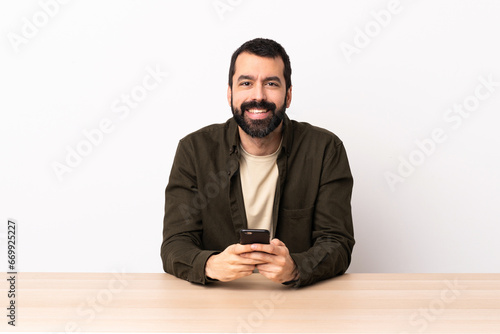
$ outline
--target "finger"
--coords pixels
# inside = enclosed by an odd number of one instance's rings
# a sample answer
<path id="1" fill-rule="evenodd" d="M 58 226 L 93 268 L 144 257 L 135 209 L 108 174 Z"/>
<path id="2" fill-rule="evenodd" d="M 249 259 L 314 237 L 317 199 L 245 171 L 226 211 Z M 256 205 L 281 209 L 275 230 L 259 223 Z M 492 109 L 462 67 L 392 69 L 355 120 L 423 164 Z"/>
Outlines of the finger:
<path id="1" fill-rule="evenodd" d="M 244 253 L 252 252 L 251 245 L 251 244 L 244 245 L 238 244 L 234 244 L 231 249 L 232 253 L 239 255 L 243 254 Z"/>
<path id="2" fill-rule="evenodd" d="M 249 258 L 248 258 L 241 262 L 241 264 L 246 265 L 251 265 L 253 266 L 267 263 L 267 261 L 263 259 Z"/>
<path id="3" fill-rule="evenodd" d="M 256 265 L 252 264 L 240 264 L 240 265 L 233 267 L 233 271 L 238 272 L 253 272 L 254 268 L 255 270 Z"/>
<path id="4" fill-rule="evenodd" d="M 237 279 L 243 277 L 248 276 L 252 274 L 255 268 L 255 266 L 251 265 L 253 266 L 240 266 L 233 268 L 229 271 L 225 272 L 223 276 L 219 278 L 219 280 L 224 281 L 229 281 Z"/>
<path id="5" fill-rule="evenodd" d="M 255 252 L 262 252 L 275 255 L 279 254 L 278 251 L 279 251 L 278 247 L 273 244 L 251 244 L 251 250 Z"/>
<path id="6" fill-rule="evenodd" d="M 264 264 L 264 265 L 257 266 L 257 268 L 260 274 L 269 279 L 276 282 L 280 282 L 281 281 L 279 268 L 276 267 L 271 265 Z"/>
<path id="7" fill-rule="evenodd" d="M 250 253 L 246 253 L 244 257 L 248 259 L 251 259 L 259 262 L 259 264 L 265 263 L 274 262 L 276 255 L 263 252 L 252 252 Z"/>
<path id="8" fill-rule="evenodd" d="M 269 259 L 264 257 L 263 255 L 271 256 L 265 253 L 255 252 L 251 252 L 249 253 L 245 253 L 240 255 L 241 258 L 243 258 L 242 263 L 248 264 L 252 264 L 254 265 L 266 263 Z"/>
<path id="9" fill-rule="evenodd" d="M 266 263 L 257 265 L 256 264 L 256 268 L 260 271 L 258 272 L 266 273 L 277 272 L 279 269 L 280 268 L 275 265 L 270 263 Z"/>
<path id="10" fill-rule="evenodd" d="M 277 238 L 273 238 L 275 239 L 271 240 L 271 244 L 275 245 L 276 246 L 285 246 L 285 245 L 282 241 Z"/>

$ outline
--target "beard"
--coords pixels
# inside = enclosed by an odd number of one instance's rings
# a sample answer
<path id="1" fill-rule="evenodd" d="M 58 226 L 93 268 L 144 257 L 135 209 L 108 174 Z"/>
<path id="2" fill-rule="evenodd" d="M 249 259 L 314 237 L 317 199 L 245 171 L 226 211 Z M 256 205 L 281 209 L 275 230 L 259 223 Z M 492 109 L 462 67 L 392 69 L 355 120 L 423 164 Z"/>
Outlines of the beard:
<path id="1" fill-rule="evenodd" d="M 264 100 L 260 101 L 250 101 L 242 103 L 239 109 L 234 107 L 231 96 L 231 106 L 233 117 L 242 130 L 253 138 L 264 138 L 276 129 L 281 123 L 284 117 L 286 110 L 286 96 L 282 107 L 276 111 L 276 104 Z M 251 109 L 264 109 L 270 111 L 271 116 L 264 119 L 255 120 L 244 116 L 246 111 Z"/>

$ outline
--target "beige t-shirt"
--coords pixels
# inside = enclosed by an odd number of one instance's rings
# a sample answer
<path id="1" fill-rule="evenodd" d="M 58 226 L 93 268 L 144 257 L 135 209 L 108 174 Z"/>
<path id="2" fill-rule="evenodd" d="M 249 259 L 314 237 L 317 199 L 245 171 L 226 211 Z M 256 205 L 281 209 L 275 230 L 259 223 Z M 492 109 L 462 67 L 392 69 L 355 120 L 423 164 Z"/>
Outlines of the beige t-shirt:
<path id="1" fill-rule="evenodd" d="M 278 150 L 271 155 L 263 156 L 258 156 L 252 155 L 247 152 L 241 147 L 242 150 L 240 158 L 240 175 L 248 228 L 253 229 L 266 229 L 270 231 L 272 240 L 273 236 L 272 214 L 277 181 L 279 175 L 276 160 L 281 147 L 281 143 Z"/>

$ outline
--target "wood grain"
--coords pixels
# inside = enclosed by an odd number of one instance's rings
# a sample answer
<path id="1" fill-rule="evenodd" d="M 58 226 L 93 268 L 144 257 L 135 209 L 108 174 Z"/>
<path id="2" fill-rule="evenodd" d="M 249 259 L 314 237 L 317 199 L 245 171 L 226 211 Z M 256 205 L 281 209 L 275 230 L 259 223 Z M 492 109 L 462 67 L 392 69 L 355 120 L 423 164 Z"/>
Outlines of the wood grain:
<path id="1" fill-rule="evenodd" d="M 18 273 L 16 284 L 16 327 L 8 326 L 6 317 L 9 301 L 7 297 L 8 283 L 6 279 L 1 281 L 4 315 L 0 327 L 1 332 L 132 332 L 183 333 L 188 332 L 211 333 L 444 333 L 500 333 L 500 274 L 348 274 L 307 287 L 295 289 L 276 284 L 257 274 L 236 281 L 224 283 L 219 282 L 206 286 L 196 285 L 163 273 Z"/>

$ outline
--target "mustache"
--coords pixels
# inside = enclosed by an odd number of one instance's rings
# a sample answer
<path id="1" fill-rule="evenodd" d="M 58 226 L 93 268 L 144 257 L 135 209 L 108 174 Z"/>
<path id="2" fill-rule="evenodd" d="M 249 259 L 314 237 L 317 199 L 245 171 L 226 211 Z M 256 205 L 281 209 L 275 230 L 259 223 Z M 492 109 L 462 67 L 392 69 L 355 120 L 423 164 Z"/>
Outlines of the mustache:
<path id="1" fill-rule="evenodd" d="M 253 109 L 262 109 L 271 110 L 273 113 L 276 109 L 276 104 L 268 101 L 263 100 L 261 101 L 251 101 L 243 102 L 241 105 L 241 111 L 243 112 L 244 110 Z"/>

